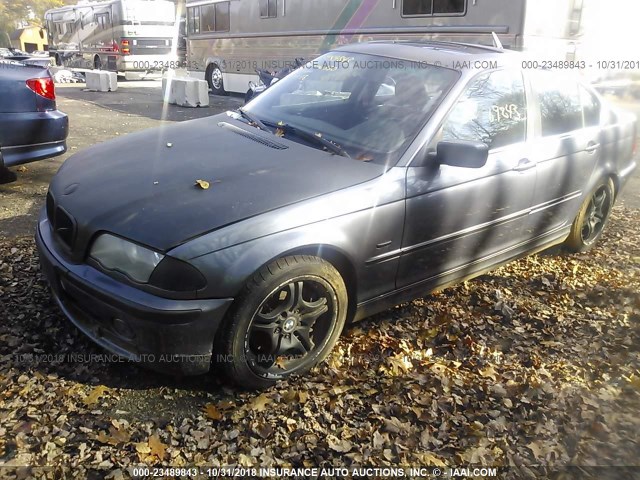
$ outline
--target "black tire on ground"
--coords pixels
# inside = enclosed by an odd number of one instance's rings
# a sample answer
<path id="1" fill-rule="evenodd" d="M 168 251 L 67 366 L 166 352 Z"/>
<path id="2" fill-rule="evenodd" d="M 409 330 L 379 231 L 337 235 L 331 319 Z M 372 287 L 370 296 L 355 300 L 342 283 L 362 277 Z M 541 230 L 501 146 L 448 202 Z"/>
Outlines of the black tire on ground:
<path id="1" fill-rule="evenodd" d="M 614 204 L 615 196 L 615 187 L 611 179 L 602 179 L 596 186 L 586 197 L 572 225 L 571 232 L 564 245 L 566 249 L 572 252 L 584 252 L 592 248 L 600 237 L 608 220 Z"/>
<path id="2" fill-rule="evenodd" d="M 56 66 L 62 66 L 63 64 L 62 60 L 59 54 L 55 54 L 55 62 Z"/>
<path id="3" fill-rule="evenodd" d="M 248 89 L 245 95 L 244 103 L 247 104 L 253 98 L 254 94 L 253 90 L 251 89 L 252 88 Z"/>
<path id="4" fill-rule="evenodd" d="M 243 388 L 252 389 L 268 388 L 277 382 L 294 374 L 304 374 L 327 357 L 342 332 L 346 319 L 348 304 L 347 292 L 343 279 L 333 265 L 318 257 L 302 255 L 281 258 L 262 268 L 248 281 L 221 325 L 214 347 L 213 371 L 222 371 L 226 378 Z"/>
<path id="5" fill-rule="evenodd" d="M 96 55 L 94 58 L 94 69 L 97 70 L 101 70 L 102 68 L 102 64 L 100 56 Z"/>
<path id="6" fill-rule="evenodd" d="M 224 88 L 224 83 L 221 70 L 217 64 L 210 64 L 207 68 L 205 73 L 208 84 L 213 94 L 220 95 L 226 95 L 226 92 Z"/>

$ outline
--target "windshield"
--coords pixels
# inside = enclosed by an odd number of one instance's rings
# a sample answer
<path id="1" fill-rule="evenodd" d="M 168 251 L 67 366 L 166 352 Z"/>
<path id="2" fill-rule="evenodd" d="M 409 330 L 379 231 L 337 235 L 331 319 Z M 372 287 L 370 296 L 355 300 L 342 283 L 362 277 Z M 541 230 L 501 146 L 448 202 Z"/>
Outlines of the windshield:
<path id="1" fill-rule="evenodd" d="M 342 52 L 332 52 L 322 56 L 290 74 L 247 105 L 246 110 L 267 124 L 275 125 L 282 124 L 313 133 L 340 146 L 354 159 L 387 164 L 395 163 L 439 104 L 459 75 L 456 71 L 421 63 L 367 55 Z"/>
<path id="2" fill-rule="evenodd" d="M 128 0 L 122 4 L 124 10 L 123 14 L 125 23 L 137 24 L 138 23 L 151 24 L 155 23 L 164 24 L 173 24 L 175 21 L 175 3 L 168 1 L 134 0 Z"/>

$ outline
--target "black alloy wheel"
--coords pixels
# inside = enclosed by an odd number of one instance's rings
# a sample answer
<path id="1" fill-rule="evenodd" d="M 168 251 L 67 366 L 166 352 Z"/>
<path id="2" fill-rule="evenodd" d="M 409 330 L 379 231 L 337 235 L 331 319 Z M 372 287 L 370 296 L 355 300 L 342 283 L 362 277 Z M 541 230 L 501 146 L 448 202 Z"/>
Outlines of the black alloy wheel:
<path id="1" fill-rule="evenodd" d="M 598 183 L 598 184 L 586 198 L 572 226 L 571 232 L 565 244 L 570 251 L 577 252 L 584 252 L 591 248 L 601 236 L 614 204 L 614 186 L 612 180 L 608 179 Z"/>
<path id="2" fill-rule="evenodd" d="M 269 387 L 278 381 L 295 374 L 303 374 L 325 359 L 335 344 L 345 324 L 348 300 L 344 282 L 336 268 L 321 258 L 303 255 L 297 255 L 279 259 L 258 271 L 248 282 L 244 290 L 237 299 L 221 327 L 214 349 L 214 360 L 230 380 L 243 387 L 253 389 Z"/>

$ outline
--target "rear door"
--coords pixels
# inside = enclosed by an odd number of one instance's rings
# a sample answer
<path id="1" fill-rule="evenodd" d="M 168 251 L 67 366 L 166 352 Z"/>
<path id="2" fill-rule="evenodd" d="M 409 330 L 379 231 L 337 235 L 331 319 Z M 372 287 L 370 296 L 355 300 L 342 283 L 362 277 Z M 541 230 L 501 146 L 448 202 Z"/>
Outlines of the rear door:
<path id="1" fill-rule="evenodd" d="M 484 167 L 476 169 L 433 164 L 425 167 L 409 167 L 407 177 L 406 223 L 403 241 L 403 250 L 397 283 L 398 288 L 431 279 L 437 285 L 445 275 L 462 276 L 478 269 L 481 264 L 500 252 L 508 251 L 523 240 L 523 230 L 527 222 L 536 180 L 536 165 L 528 157 L 529 150 L 527 145 L 528 113 L 523 77 L 520 71 L 503 70 L 482 74 L 473 80 L 453 108 L 428 148 L 433 152 L 440 140 L 479 140 L 490 146 L 489 159 Z"/>
<path id="2" fill-rule="evenodd" d="M 569 225 L 577 213 L 594 168 L 601 154 L 600 135 L 600 105 L 598 99 L 584 88 L 573 78 L 548 72 L 532 72 L 531 81 L 534 92 L 534 103 L 539 112 L 532 152 L 533 160 L 537 163 L 538 177 L 528 231 L 534 236 L 546 233 Z"/>

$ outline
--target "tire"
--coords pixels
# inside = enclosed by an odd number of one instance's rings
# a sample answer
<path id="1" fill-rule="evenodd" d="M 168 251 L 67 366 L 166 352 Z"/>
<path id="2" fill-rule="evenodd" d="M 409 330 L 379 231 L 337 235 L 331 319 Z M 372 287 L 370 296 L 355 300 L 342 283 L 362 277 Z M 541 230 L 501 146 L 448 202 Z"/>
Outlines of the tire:
<path id="1" fill-rule="evenodd" d="M 267 388 L 292 375 L 304 374 L 327 357 L 333 348 L 343 329 L 346 319 L 348 304 L 347 292 L 343 279 L 335 268 L 323 259 L 305 255 L 284 257 L 260 269 L 247 283 L 220 328 L 214 347 L 214 370 L 221 370 L 226 377 L 241 388 L 254 389 Z"/>
<path id="2" fill-rule="evenodd" d="M 56 53 L 54 59 L 55 57 L 55 62 L 56 66 L 63 66 L 63 63 L 61 58 L 59 54 Z"/>
<path id="3" fill-rule="evenodd" d="M 222 76 L 222 72 L 217 64 L 212 64 L 207 67 L 206 72 L 206 77 L 209 87 L 213 94 L 220 95 L 226 95 L 226 92 L 224 88 L 224 82 Z"/>
<path id="4" fill-rule="evenodd" d="M 102 64 L 100 56 L 96 55 L 94 58 L 94 65 L 93 65 L 95 70 L 101 70 L 102 68 Z"/>
<path id="5" fill-rule="evenodd" d="M 569 236 L 565 242 L 565 248 L 570 251 L 575 253 L 587 251 L 592 248 L 600 237 L 608 220 L 614 204 L 615 196 L 615 187 L 611 179 L 604 179 L 598 183 L 585 199 L 578 214 L 573 222 Z"/>
<path id="6" fill-rule="evenodd" d="M 250 101 L 251 101 L 254 95 L 254 93 L 252 89 L 251 88 L 247 90 L 244 101 L 245 105 Z"/>

